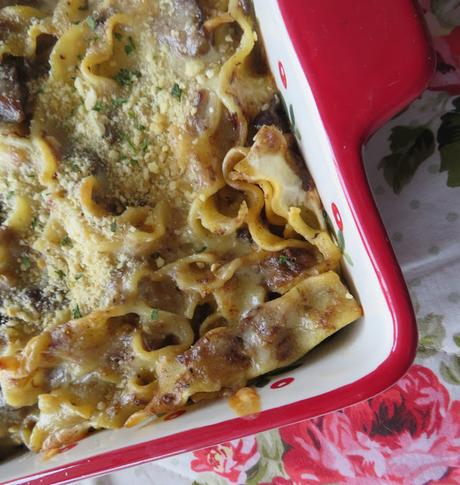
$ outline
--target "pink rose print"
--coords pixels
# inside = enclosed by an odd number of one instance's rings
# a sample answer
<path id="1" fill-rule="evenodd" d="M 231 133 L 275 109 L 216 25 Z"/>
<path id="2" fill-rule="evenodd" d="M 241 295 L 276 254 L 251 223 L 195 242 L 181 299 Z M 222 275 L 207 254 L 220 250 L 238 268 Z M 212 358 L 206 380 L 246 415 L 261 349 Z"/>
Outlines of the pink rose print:
<path id="1" fill-rule="evenodd" d="M 192 452 L 195 458 L 191 463 L 191 468 L 197 472 L 213 472 L 227 479 L 231 483 L 239 484 L 246 483 L 246 472 L 255 465 L 260 459 L 257 444 L 255 437 L 247 437 L 229 442 L 206 449 Z"/>
<path id="2" fill-rule="evenodd" d="M 450 401 L 448 392 L 430 369 L 415 364 L 404 378 L 383 394 L 347 409 L 280 430 L 281 437 L 290 448 L 283 457 L 286 471 L 295 483 L 306 484 L 340 483 L 353 485 L 388 484 L 418 485 L 431 484 L 460 485 L 460 401 Z"/>
<path id="3" fill-rule="evenodd" d="M 453 95 L 460 94 L 460 27 L 456 27 L 447 36 L 434 37 L 433 40 L 437 58 L 437 65 L 436 72 L 429 85 L 429 89 L 436 90 L 443 90 Z"/>
<path id="4" fill-rule="evenodd" d="M 258 484 L 261 485 L 293 485 L 293 482 L 290 480 L 286 479 L 282 477 L 274 477 L 271 482 L 265 482 Z"/>

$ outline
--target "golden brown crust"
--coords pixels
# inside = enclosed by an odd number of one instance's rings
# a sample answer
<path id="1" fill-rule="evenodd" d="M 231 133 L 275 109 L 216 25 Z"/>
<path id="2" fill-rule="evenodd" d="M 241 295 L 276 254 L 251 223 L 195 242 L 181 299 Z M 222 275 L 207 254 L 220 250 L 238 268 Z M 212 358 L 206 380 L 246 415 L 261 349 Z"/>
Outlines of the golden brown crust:
<path id="1" fill-rule="evenodd" d="M 5 406 L 24 410 L 24 425 L 14 422 L 8 434 L 34 451 L 49 450 L 80 438 L 91 429 L 115 428 L 136 423 L 142 415 L 172 411 L 196 401 L 227 395 L 246 385 L 251 379 L 295 361 L 329 335 L 359 316 L 361 310 L 335 274 L 341 253 L 327 232 L 319 198 L 296 152 L 294 140 L 281 118 L 275 84 L 261 52 L 249 3 L 236 0 L 163 0 L 92 2 L 42 0 L 33 8 L 22 5 L 0 9 L 0 24 L 9 28 L 0 32 L 0 70 L 16 108 L 15 120 L 26 114 L 30 124 L 2 123 L 0 136 L 0 384 Z M 240 392 L 242 409 L 250 400 L 251 390 Z M 12 55 L 25 69 L 7 63 Z M 21 105 L 24 85 L 28 92 L 28 101 Z"/>

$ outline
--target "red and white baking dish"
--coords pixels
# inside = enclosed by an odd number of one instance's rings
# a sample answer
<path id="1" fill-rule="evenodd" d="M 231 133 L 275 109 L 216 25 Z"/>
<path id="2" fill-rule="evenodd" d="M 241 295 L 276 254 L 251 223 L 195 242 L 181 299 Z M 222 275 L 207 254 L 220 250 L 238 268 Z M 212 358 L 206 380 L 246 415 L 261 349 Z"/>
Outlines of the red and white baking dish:
<path id="1" fill-rule="evenodd" d="M 302 366 L 274 378 L 269 385 L 259 389 L 263 410 L 256 416 L 237 419 L 225 399 L 165 416 L 162 420 L 136 428 L 96 433 L 50 459 L 27 453 L 0 466 L 0 481 L 10 483 L 60 483 L 211 445 L 230 439 L 289 424 L 348 406 L 383 391 L 401 377 L 412 363 L 416 351 L 417 332 L 409 296 L 368 186 L 361 156 L 363 143 L 374 130 L 403 108 L 423 90 L 432 72 L 433 57 L 424 26 L 415 3 L 409 0 L 256 0 L 255 7 L 270 64 L 289 113 L 292 125 L 339 241 L 344 250 L 344 271 L 363 307 L 365 316 L 313 351 Z"/>

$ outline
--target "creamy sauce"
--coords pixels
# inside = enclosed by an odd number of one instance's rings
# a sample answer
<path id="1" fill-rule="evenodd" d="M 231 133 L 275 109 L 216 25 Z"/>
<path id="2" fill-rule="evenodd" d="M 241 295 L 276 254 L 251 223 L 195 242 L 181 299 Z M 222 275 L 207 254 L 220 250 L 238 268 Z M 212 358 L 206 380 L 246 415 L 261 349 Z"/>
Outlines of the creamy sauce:
<path id="1" fill-rule="evenodd" d="M 233 411 L 239 416 L 245 416 L 258 413 L 261 411 L 261 402 L 260 397 L 256 390 L 248 387 L 244 387 L 236 392 L 236 393 L 229 398 L 229 404 Z"/>

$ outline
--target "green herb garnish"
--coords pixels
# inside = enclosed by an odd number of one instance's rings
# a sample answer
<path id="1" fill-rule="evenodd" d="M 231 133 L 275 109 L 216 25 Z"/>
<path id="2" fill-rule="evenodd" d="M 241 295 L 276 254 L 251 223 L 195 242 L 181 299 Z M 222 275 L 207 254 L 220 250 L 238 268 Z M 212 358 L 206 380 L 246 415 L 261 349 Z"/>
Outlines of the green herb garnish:
<path id="1" fill-rule="evenodd" d="M 112 100 L 112 104 L 115 106 L 120 106 L 126 103 L 128 99 L 120 97 L 117 97 Z"/>
<path id="2" fill-rule="evenodd" d="M 204 246 L 195 253 L 199 254 L 202 253 L 207 250 L 207 246 Z"/>
<path id="3" fill-rule="evenodd" d="M 15 192 L 13 191 L 8 191 L 6 194 L 6 198 L 9 199 L 15 195 Z"/>
<path id="4" fill-rule="evenodd" d="M 65 271 L 60 270 L 56 270 L 56 271 L 57 276 L 61 279 L 64 279 L 66 275 L 64 272 Z"/>
<path id="5" fill-rule="evenodd" d="M 65 236 L 61 239 L 60 244 L 64 246 L 72 247 L 73 245 L 71 238 L 69 236 Z"/>
<path id="6" fill-rule="evenodd" d="M 149 140 L 146 138 L 145 138 L 142 143 L 141 145 L 141 149 L 144 154 L 145 154 L 148 148 L 149 144 Z"/>
<path id="7" fill-rule="evenodd" d="M 129 55 L 136 49 L 134 42 L 131 36 L 129 36 L 128 39 L 128 44 L 125 45 L 124 48 L 126 54 Z"/>
<path id="8" fill-rule="evenodd" d="M 112 232 L 116 232 L 117 230 L 117 223 L 114 221 L 112 221 L 110 225 L 110 228 Z"/>
<path id="9" fill-rule="evenodd" d="M 83 273 L 77 273 L 75 276 L 75 280 L 77 281 L 81 279 L 83 277 Z"/>
<path id="10" fill-rule="evenodd" d="M 81 312 L 79 308 L 79 307 L 78 303 L 71 311 L 72 311 L 72 315 L 73 319 L 78 319 L 82 317 Z"/>
<path id="11" fill-rule="evenodd" d="M 286 256 L 284 255 L 280 255 L 279 258 L 279 262 L 282 264 L 286 264 L 288 260 Z"/>
<path id="12" fill-rule="evenodd" d="M 30 269 L 31 265 L 31 262 L 29 257 L 28 256 L 24 256 L 21 258 L 21 262 L 24 267 L 25 271 L 26 270 Z"/>
<path id="13" fill-rule="evenodd" d="M 176 97 L 179 101 L 181 98 L 182 94 L 182 90 L 177 83 L 175 83 L 171 91 L 172 96 Z"/>
<path id="14" fill-rule="evenodd" d="M 123 40 L 122 39 L 122 34 L 115 32 L 114 35 L 115 39 L 119 41 Z"/>
<path id="15" fill-rule="evenodd" d="M 159 310 L 157 309 L 152 309 L 151 314 L 151 320 L 156 321 L 154 320 L 158 320 L 159 316 Z"/>
<path id="16" fill-rule="evenodd" d="M 136 70 L 133 71 L 123 68 L 116 74 L 115 79 L 118 84 L 122 86 L 131 86 L 135 80 L 136 78 L 140 78 L 141 77 L 141 73 L 140 72 Z"/>
<path id="17" fill-rule="evenodd" d="M 133 152 L 136 152 L 136 148 L 130 138 L 126 135 L 124 137 L 125 140 L 128 144 Z"/>
<path id="18" fill-rule="evenodd" d="M 96 21 L 92 16 L 88 16 L 86 20 L 87 23 L 90 28 L 94 31 L 96 28 Z"/>
<path id="19" fill-rule="evenodd" d="M 97 101 L 92 109 L 95 111 L 99 112 L 103 110 L 104 108 L 104 103 L 100 102 L 102 101 Z"/>

